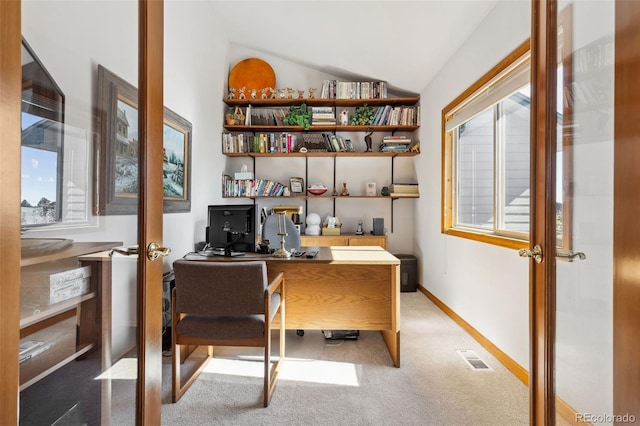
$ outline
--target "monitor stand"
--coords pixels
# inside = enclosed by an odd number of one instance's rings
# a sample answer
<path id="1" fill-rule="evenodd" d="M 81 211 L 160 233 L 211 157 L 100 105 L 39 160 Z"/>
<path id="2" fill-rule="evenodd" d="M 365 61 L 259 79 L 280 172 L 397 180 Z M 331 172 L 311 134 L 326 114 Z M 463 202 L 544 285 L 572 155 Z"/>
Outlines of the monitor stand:
<path id="1" fill-rule="evenodd" d="M 223 256 L 228 257 L 233 257 L 244 256 L 245 253 L 243 252 L 232 251 L 230 248 L 224 249 L 226 248 L 208 248 L 197 253 L 200 254 L 198 255 L 205 257 Z"/>

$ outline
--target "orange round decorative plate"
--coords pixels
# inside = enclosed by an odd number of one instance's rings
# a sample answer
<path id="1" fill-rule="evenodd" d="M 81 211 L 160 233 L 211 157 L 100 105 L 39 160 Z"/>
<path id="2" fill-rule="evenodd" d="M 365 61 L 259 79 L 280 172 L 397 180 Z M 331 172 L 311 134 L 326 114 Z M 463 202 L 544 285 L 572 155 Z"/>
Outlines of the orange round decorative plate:
<path id="1" fill-rule="evenodd" d="M 232 69 L 229 74 L 228 83 L 228 87 L 238 89 L 245 87 L 247 91 L 254 89 L 259 90 L 265 88 L 270 87 L 275 89 L 276 76 L 271 66 L 263 60 L 256 58 L 247 58 L 237 63 Z"/>

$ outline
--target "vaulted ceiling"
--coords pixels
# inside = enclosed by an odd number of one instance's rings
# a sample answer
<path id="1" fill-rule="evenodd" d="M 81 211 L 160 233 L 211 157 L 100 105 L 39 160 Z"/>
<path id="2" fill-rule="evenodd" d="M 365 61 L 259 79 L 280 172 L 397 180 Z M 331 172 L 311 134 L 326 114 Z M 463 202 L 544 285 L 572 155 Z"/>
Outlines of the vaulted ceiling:
<path id="1" fill-rule="evenodd" d="M 335 75 L 342 79 L 363 79 L 386 80 L 391 87 L 411 93 L 420 93 L 440 69 L 496 4 L 498 0 L 360 1 L 312 0 L 280 1 L 267 0 L 257 1 L 224 1 L 210 0 L 215 14 L 221 22 L 232 43 L 259 51 Z"/>

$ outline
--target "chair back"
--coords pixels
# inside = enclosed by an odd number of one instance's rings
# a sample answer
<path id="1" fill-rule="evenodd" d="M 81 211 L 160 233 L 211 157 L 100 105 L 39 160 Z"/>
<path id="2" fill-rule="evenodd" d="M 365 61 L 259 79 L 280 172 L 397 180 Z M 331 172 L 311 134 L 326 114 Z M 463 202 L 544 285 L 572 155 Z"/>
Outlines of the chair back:
<path id="1" fill-rule="evenodd" d="M 279 216 L 278 214 L 273 214 L 266 217 L 263 224 L 262 233 L 262 240 L 269 240 L 269 248 L 274 249 L 280 248 L 280 243 L 279 226 L 278 222 Z M 299 235 L 294 223 L 288 216 L 285 216 L 285 230 L 287 234 L 285 237 L 285 249 L 290 250 L 293 248 L 297 250 L 300 249 L 301 243 L 300 235 Z"/>
<path id="2" fill-rule="evenodd" d="M 265 291 L 268 285 L 266 264 L 264 261 L 228 262 L 192 261 L 181 259 L 174 262 L 176 297 L 175 303 L 177 312 L 202 315 L 252 315 L 265 313 Z"/>

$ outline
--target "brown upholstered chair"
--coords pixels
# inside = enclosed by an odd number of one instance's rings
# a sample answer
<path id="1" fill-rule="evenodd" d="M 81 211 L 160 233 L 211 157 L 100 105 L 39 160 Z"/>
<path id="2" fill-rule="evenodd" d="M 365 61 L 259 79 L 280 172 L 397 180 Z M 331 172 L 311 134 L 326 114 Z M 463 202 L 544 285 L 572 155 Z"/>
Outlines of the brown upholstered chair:
<path id="1" fill-rule="evenodd" d="M 275 386 L 281 362 L 285 354 L 285 331 L 284 327 L 285 311 L 285 281 L 282 272 L 268 281 L 265 261 L 228 262 L 191 261 L 181 259 L 174 262 L 175 282 L 172 306 L 172 347 L 173 351 L 172 382 L 172 399 L 175 403 L 196 379 L 213 354 L 212 346 L 244 346 L 264 348 L 264 407 L 268 406 Z M 192 374 L 182 383 L 180 372 L 182 354 L 181 345 L 208 345 L 206 358 L 200 363 Z M 272 320 L 277 312 L 280 312 L 279 356 L 272 366 L 270 361 Z"/>

